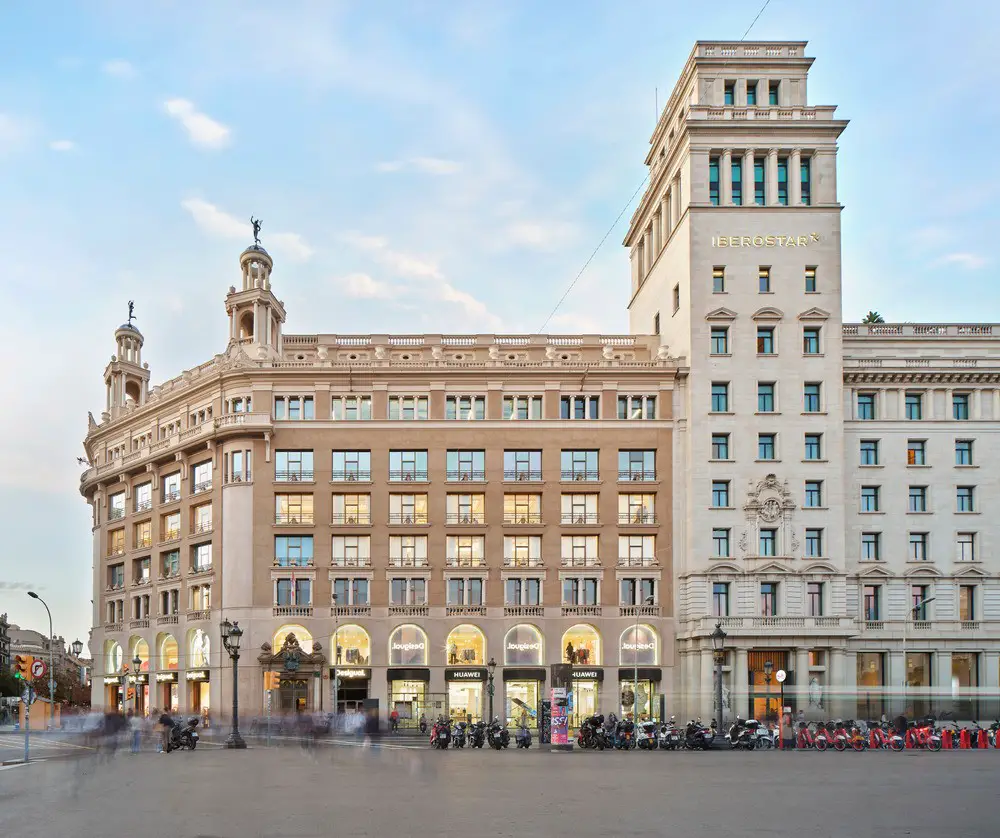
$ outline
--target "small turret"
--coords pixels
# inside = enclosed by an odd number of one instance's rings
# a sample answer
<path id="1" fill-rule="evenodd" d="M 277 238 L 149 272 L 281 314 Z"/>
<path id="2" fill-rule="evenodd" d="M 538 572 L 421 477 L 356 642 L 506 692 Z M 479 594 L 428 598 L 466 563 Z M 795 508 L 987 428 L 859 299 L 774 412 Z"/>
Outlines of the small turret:
<path id="1" fill-rule="evenodd" d="M 282 303 L 274 295 L 271 289 L 271 275 L 273 260 L 259 242 L 260 221 L 252 219 L 255 242 L 240 254 L 241 288 L 230 287 L 226 300 L 226 310 L 230 320 L 229 348 L 242 347 L 254 360 L 277 360 L 281 358 L 282 348 L 282 326 L 285 321 L 285 313 Z"/>
<path id="2" fill-rule="evenodd" d="M 116 329 L 115 338 L 117 351 L 106 368 L 104 376 L 107 390 L 107 410 L 114 416 L 116 412 L 134 406 L 145 404 L 148 397 L 150 372 L 147 365 L 142 362 L 141 352 L 144 342 L 143 335 L 132 322 L 135 318 L 133 301 L 128 302 L 129 313 L 127 322 Z"/>

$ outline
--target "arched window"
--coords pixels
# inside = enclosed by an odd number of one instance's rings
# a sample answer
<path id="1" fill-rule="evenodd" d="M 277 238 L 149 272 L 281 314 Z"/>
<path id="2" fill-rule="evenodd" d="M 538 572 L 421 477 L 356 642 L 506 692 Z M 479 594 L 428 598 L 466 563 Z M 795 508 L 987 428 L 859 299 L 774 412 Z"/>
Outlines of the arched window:
<path id="1" fill-rule="evenodd" d="M 600 637 L 596 629 L 586 624 L 577 624 L 565 632 L 562 639 L 562 662 L 577 665 L 601 666 L 601 656 Z"/>
<path id="2" fill-rule="evenodd" d="M 175 638 L 171 634 L 167 634 L 162 637 L 159 646 L 159 670 L 178 670 L 178 645 Z"/>
<path id="3" fill-rule="evenodd" d="M 389 666 L 427 666 L 427 655 L 428 643 L 426 635 L 422 629 L 415 625 L 401 625 L 392 632 L 389 639 Z"/>
<path id="4" fill-rule="evenodd" d="M 188 633 L 188 652 L 189 668 L 201 669 L 209 667 L 210 651 L 210 637 L 201 629 L 191 629 Z"/>
<path id="5" fill-rule="evenodd" d="M 335 651 L 336 665 L 369 666 L 371 659 L 371 642 L 368 634 L 361 626 L 347 624 L 339 627 L 332 643 Z"/>
<path id="6" fill-rule="evenodd" d="M 105 643 L 105 672 L 112 674 L 121 672 L 123 660 L 123 650 L 119 643 L 112 640 Z"/>
<path id="7" fill-rule="evenodd" d="M 504 642 L 504 664 L 515 666 L 542 666 L 544 659 L 544 651 L 542 635 L 537 628 L 528 624 L 522 624 L 513 627 L 507 632 Z"/>
<path id="8" fill-rule="evenodd" d="M 148 644 L 142 637 L 133 636 L 130 640 L 129 644 L 130 650 L 130 655 L 129 659 L 130 669 L 132 668 L 132 662 L 137 655 L 141 661 L 140 672 L 149 672 L 149 649 Z"/>
<path id="9" fill-rule="evenodd" d="M 303 626 L 299 625 L 290 624 L 284 625 L 277 630 L 273 638 L 272 649 L 275 654 L 279 652 L 283 646 L 288 635 L 293 633 L 296 640 L 304 652 L 311 653 L 313 644 L 313 637 Z"/>
<path id="10" fill-rule="evenodd" d="M 469 624 L 463 624 L 454 628 L 449 634 L 447 642 L 447 666 L 484 666 L 486 661 L 486 643 L 484 633 L 476 626 Z"/>
<path id="11" fill-rule="evenodd" d="M 659 645 L 658 638 L 655 632 L 650 626 L 642 624 L 630 626 L 623 631 L 620 637 L 620 666 L 654 666 L 658 664 L 659 654 Z"/>

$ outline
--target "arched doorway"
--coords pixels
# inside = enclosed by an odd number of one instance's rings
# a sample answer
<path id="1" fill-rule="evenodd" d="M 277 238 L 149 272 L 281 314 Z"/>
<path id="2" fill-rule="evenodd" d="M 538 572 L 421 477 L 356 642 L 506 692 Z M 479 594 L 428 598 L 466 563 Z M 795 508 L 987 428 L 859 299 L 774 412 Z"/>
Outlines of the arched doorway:
<path id="1" fill-rule="evenodd" d="M 358 625 L 346 624 L 338 628 L 331 642 L 335 664 L 330 673 L 331 683 L 335 685 L 334 676 L 339 682 L 339 686 L 331 686 L 331 694 L 334 700 L 330 703 L 340 712 L 353 712 L 363 709 L 364 700 L 370 696 L 371 682 L 371 641 L 367 631 Z"/>
<path id="2" fill-rule="evenodd" d="M 539 704 L 544 694 L 544 684 L 546 673 L 544 666 L 544 642 L 542 634 L 535 626 L 528 624 L 518 624 L 509 629 L 504 639 L 504 691 L 507 725 L 517 726 L 523 723 L 529 726 L 537 726 Z"/>
<path id="3" fill-rule="evenodd" d="M 157 636 L 155 664 L 156 674 L 155 696 L 151 699 L 151 703 L 155 709 L 172 713 L 178 712 L 179 708 L 178 687 L 179 651 L 176 639 L 170 633 L 162 633 Z"/>
<path id="4" fill-rule="evenodd" d="M 124 712 L 124 693 L 122 681 L 122 668 L 124 657 L 122 648 L 118 642 L 113 640 L 105 640 L 104 661 L 105 707 L 109 710 L 117 712 Z"/>
<path id="5" fill-rule="evenodd" d="M 460 624 L 451 630 L 446 641 L 447 665 L 445 670 L 449 713 L 453 721 L 475 722 L 481 720 L 484 710 L 484 687 L 487 675 L 486 665 L 486 639 L 484 634 L 477 626 L 470 624 Z"/>
<path id="6" fill-rule="evenodd" d="M 313 712 L 321 707 L 321 674 L 326 662 L 321 645 L 315 642 L 310 632 L 300 625 L 284 625 L 275 632 L 273 645 L 265 643 L 258 658 L 263 672 L 279 672 L 279 686 L 277 694 L 277 711 L 285 713 Z"/>
<path id="7" fill-rule="evenodd" d="M 600 634 L 594 627 L 587 624 L 576 624 L 566 631 L 562 638 L 562 662 L 573 665 L 572 682 L 572 693 L 569 723 L 573 728 L 578 727 L 583 719 L 598 712 L 600 684 L 603 678 Z"/>
<path id="8" fill-rule="evenodd" d="M 631 713 L 637 721 L 650 719 L 657 715 L 656 696 L 657 685 L 660 681 L 659 658 L 660 645 L 657 633 L 651 626 L 645 624 L 631 625 L 621 633 L 619 644 L 619 711 L 623 717 Z"/>
<path id="9" fill-rule="evenodd" d="M 149 681 L 150 673 L 149 647 L 147 641 L 141 637 L 133 636 L 129 641 L 129 665 L 128 687 L 126 694 L 127 709 L 131 708 L 137 715 L 148 715 L 150 707 L 149 703 L 150 687 Z M 137 671 L 134 662 L 137 657 L 141 661 Z"/>

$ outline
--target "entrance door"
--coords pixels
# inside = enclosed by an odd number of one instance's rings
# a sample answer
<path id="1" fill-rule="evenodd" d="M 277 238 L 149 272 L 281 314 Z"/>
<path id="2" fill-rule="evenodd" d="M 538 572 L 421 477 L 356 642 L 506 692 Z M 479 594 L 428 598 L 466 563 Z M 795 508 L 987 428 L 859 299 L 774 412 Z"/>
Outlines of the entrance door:
<path id="1" fill-rule="evenodd" d="M 282 713 L 299 713 L 306 712 L 309 708 L 309 681 L 302 679 L 281 680 L 278 693 L 279 707 Z"/>
<path id="2" fill-rule="evenodd" d="M 474 722 L 481 720 L 482 712 L 483 684 L 480 680 L 473 682 L 448 682 L 448 699 L 450 717 L 453 722 L 462 721 Z"/>
<path id="3" fill-rule="evenodd" d="M 369 679 L 342 679 L 336 700 L 337 712 L 355 711 L 363 709 L 363 701 L 369 697 Z"/>
<path id="4" fill-rule="evenodd" d="M 574 728 L 578 728 L 583 719 L 593 715 L 597 712 L 598 686 L 597 680 L 579 680 L 573 682 L 572 693 L 573 705 L 569 720 L 569 725 Z"/>
<path id="5" fill-rule="evenodd" d="M 774 675 L 779 669 L 788 670 L 788 652 L 783 650 L 751 650 L 748 654 L 748 684 L 750 717 L 763 722 L 769 721 L 777 723 L 780 712 L 781 685 L 775 680 Z M 765 665 L 768 661 L 773 665 L 770 685 L 767 681 Z"/>

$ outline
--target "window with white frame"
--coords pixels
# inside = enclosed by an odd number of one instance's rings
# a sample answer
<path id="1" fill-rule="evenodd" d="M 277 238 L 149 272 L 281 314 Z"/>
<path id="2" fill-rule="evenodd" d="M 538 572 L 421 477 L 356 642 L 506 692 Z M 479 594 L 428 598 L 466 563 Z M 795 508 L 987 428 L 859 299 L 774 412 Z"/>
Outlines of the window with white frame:
<path id="1" fill-rule="evenodd" d="M 192 570 L 196 572 L 211 569 L 212 565 L 212 543 L 207 543 L 196 545 L 192 547 Z"/>
<path id="2" fill-rule="evenodd" d="M 371 549 L 371 538 L 367 535 L 332 536 L 332 562 L 334 566 L 343 567 L 366 567 L 370 565 Z M 390 560 L 403 555 L 401 547 L 397 553 L 392 548 L 400 546 L 394 544 L 390 537 Z M 426 557 L 426 540 L 424 544 L 423 556 Z"/>
<path id="3" fill-rule="evenodd" d="M 973 532 L 959 532 L 957 535 L 956 548 L 956 560 L 962 562 L 973 562 L 977 560 L 977 534 Z"/>
<path id="4" fill-rule="evenodd" d="M 448 395 L 445 401 L 445 418 L 451 420 L 485 420 L 486 404 L 486 397 L 481 395 Z"/>
<path id="5" fill-rule="evenodd" d="M 193 492 L 197 493 L 210 490 L 212 487 L 212 460 L 207 460 L 197 464 L 192 467 L 192 484 Z"/>
<path id="6" fill-rule="evenodd" d="M 580 419 L 600 419 L 600 395 L 565 395 L 560 397 L 560 418 L 565 420 Z"/>
<path id="7" fill-rule="evenodd" d="M 543 415 L 542 410 L 542 395 L 511 395 L 503 397 L 503 419 L 541 419 Z"/>
<path id="8" fill-rule="evenodd" d="M 621 420 L 630 419 L 656 419 L 656 395 L 618 395 L 618 409 L 617 418 Z"/>
<path id="9" fill-rule="evenodd" d="M 533 535 L 504 536 L 504 562 L 506 567 L 538 567 L 541 563 L 541 547 L 542 541 L 541 536 Z"/>
<path id="10" fill-rule="evenodd" d="M 152 483 L 147 481 L 147 482 L 137 485 L 134 490 L 135 508 L 135 512 L 142 512 L 148 510 L 152 507 Z"/>
<path id="11" fill-rule="evenodd" d="M 331 416 L 332 420 L 355 421 L 372 419 L 372 396 L 363 395 L 348 395 L 346 396 L 333 396 L 331 404 Z"/>
<path id="12" fill-rule="evenodd" d="M 393 420 L 428 420 L 429 400 L 428 396 L 390 396 L 388 402 L 388 419 Z"/>

